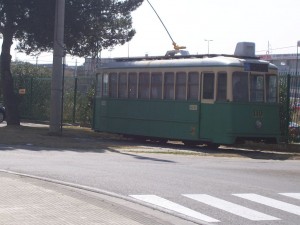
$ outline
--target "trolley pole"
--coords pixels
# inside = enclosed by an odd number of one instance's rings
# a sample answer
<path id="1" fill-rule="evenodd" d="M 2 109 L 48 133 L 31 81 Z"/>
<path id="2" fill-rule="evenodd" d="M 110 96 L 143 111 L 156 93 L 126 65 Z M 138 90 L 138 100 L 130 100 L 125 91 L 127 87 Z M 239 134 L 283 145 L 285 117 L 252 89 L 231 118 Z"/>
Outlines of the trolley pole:
<path id="1" fill-rule="evenodd" d="M 50 115 L 50 134 L 55 135 L 61 135 L 62 129 L 61 131 L 62 123 L 62 97 L 63 89 L 62 85 L 63 81 L 63 69 L 64 47 L 64 24 L 65 4 L 65 0 L 56 0 L 55 24 L 54 39 L 53 65 L 52 77 L 51 88 L 51 92 Z"/>

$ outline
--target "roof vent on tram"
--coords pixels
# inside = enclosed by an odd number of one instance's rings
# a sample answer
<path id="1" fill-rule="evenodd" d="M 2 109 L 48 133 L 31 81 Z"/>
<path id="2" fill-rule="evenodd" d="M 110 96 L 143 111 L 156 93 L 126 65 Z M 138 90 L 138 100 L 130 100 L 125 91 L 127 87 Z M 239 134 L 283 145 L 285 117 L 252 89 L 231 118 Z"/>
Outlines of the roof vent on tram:
<path id="1" fill-rule="evenodd" d="M 255 43 L 251 42 L 239 42 L 238 44 L 237 42 L 236 48 L 234 54 L 235 56 L 242 57 L 255 57 Z"/>

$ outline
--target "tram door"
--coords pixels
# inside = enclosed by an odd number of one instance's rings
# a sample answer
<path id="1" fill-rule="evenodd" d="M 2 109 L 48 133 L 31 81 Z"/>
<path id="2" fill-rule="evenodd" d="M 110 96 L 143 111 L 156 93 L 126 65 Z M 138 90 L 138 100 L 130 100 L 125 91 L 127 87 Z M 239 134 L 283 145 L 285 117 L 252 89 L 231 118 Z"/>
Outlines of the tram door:
<path id="1" fill-rule="evenodd" d="M 210 72 L 204 72 L 202 75 L 202 86 L 201 96 L 200 127 L 200 139 L 211 142 L 215 142 L 224 134 L 223 124 L 227 122 L 228 120 L 225 113 L 228 101 L 227 90 L 227 79 L 228 77 L 226 72 L 216 72 L 218 73 Z"/>
<path id="2" fill-rule="evenodd" d="M 200 96 L 201 96 L 200 92 L 201 86 L 200 88 L 201 74 L 196 71 L 192 71 L 187 73 L 188 74 L 187 79 L 187 86 L 186 90 L 188 103 L 188 108 L 189 113 L 187 114 L 187 118 L 183 119 L 186 121 L 190 121 L 187 129 L 189 134 L 188 136 L 183 138 L 198 140 L 199 140 L 200 128 L 200 110 L 201 112 Z"/>

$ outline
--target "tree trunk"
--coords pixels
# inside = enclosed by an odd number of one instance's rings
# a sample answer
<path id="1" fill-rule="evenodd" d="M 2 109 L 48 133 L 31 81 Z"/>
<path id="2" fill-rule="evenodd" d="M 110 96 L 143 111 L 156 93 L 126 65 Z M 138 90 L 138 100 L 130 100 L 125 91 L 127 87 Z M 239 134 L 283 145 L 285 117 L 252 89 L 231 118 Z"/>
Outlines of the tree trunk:
<path id="1" fill-rule="evenodd" d="M 1 76 L 3 93 L 4 105 L 6 108 L 6 118 L 7 124 L 8 126 L 13 125 L 20 125 L 20 121 L 18 109 L 19 102 L 18 100 L 18 96 L 14 92 L 14 88 L 12 76 L 11 71 L 11 60 L 10 49 L 12 45 L 13 41 L 13 32 L 10 32 L 6 31 L 8 32 L 3 32 L 3 39 L 1 57 Z"/>

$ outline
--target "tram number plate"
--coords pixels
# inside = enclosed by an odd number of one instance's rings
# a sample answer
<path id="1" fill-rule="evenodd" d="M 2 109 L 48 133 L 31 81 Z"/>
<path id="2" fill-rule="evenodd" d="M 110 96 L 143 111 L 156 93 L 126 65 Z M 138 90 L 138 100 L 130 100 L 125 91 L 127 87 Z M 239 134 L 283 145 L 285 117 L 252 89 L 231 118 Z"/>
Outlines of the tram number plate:
<path id="1" fill-rule="evenodd" d="M 254 118 L 262 118 L 263 116 L 263 111 L 261 110 L 254 110 L 253 112 Z"/>
<path id="2" fill-rule="evenodd" d="M 198 110 L 198 106 L 196 105 L 189 105 L 189 110 L 192 111 L 197 111 Z"/>

